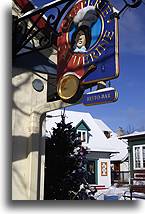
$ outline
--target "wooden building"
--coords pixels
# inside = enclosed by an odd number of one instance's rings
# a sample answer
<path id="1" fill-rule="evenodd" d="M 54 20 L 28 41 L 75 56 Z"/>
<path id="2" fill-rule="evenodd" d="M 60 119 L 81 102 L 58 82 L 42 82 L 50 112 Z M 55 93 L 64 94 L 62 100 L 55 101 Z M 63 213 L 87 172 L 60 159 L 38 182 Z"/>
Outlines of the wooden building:
<path id="1" fill-rule="evenodd" d="M 145 193 L 145 131 L 143 132 L 135 132 L 131 134 L 122 136 L 121 135 L 120 139 L 127 139 L 128 141 L 128 147 L 129 161 L 130 173 L 130 177 L 131 191 L 136 192 L 140 192 Z"/>

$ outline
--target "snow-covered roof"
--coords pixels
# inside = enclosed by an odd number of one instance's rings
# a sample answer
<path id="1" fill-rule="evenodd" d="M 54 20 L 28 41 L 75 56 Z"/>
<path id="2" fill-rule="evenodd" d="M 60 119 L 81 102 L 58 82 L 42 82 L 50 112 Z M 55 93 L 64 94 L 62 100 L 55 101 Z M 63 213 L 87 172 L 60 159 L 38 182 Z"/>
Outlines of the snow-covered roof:
<path id="1" fill-rule="evenodd" d="M 106 137 L 93 118 L 90 113 L 81 112 L 71 111 L 65 111 L 66 117 L 66 123 L 73 122 L 72 125 L 75 126 L 83 119 L 88 126 L 89 126 L 91 130 L 89 131 L 90 135 L 89 138 L 89 142 L 87 145 L 88 148 L 89 146 L 90 151 L 110 152 L 112 153 L 114 152 L 118 152 L 118 148 L 114 147 L 113 149 L 112 145 L 109 142 Z M 61 121 L 61 117 L 53 117 L 51 118 L 46 118 L 46 130 L 49 132 L 47 133 L 52 132 L 52 128 L 57 126 L 55 124 Z M 61 115 L 62 110 L 55 110 L 57 111 L 48 112 L 47 115 L 49 115 L 56 116 Z"/>
<path id="2" fill-rule="evenodd" d="M 94 119 L 97 124 L 99 127 L 103 132 L 106 131 L 110 132 L 111 134 L 113 132 L 102 120 L 98 119 Z"/>
<path id="3" fill-rule="evenodd" d="M 124 161 L 128 156 L 128 148 L 127 150 L 128 145 L 127 140 L 122 140 L 118 139 L 117 134 L 114 133 L 113 136 L 112 136 L 108 139 L 107 139 L 108 141 L 114 149 L 115 149 L 119 152 L 116 154 L 114 154 L 111 156 L 111 160 L 114 161 Z"/>
<path id="4" fill-rule="evenodd" d="M 131 134 L 125 135 L 118 137 L 121 139 L 126 139 L 132 137 L 138 136 L 145 135 L 145 131 L 140 132 L 136 131 L 132 133 Z"/>
<path id="5" fill-rule="evenodd" d="M 111 160 L 114 161 L 122 161 L 126 159 L 127 156 L 128 158 L 128 151 L 127 146 L 128 148 L 127 140 L 122 140 L 118 139 L 117 134 L 112 131 L 102 120 L 96 119 L 95 120 L 95 121 L 100 128 L 103 132 L 106 131 L 110 132 L 112 136 L 109 138 L 107 140 L 112 147 L 118 151 L 118 153 L 116 153 L 111 156 Z"/>
<path id="6" fill-rule="evenodd" d="M 112 87 L 108 87 L 106 88 L 105 88 L 97 90 L 97 92 L 104 92 L 112 90 L 114 90 L 114 88 Z M 91 92 L 89 92 L 89 94 L 93 94 L 95 92 L 93 91 Z"/>

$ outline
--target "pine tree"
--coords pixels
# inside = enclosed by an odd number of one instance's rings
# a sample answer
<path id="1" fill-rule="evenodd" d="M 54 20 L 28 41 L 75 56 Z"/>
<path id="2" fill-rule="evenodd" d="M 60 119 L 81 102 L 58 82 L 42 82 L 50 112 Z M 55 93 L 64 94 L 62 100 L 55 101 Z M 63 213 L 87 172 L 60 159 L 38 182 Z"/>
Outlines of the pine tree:
<path id="1" fill-rule="evenodd" d="M 86 172 L 85 166 L 86 162 L 86 154 L 87 154 L 86 150 L 82 145 L 81 141 L 79 140 L 77 135 L 76 130 L 71 123 L 66 124 L 64 115 L 62 115 L 62 119 L 60 123 L 57 123 L 57 128 L 53 128 L 52 134 L 50 138 L 46 138 L 46 149 L 45 172 L 45 195 L 44 200 L 71 200 L 71 192 L 78 192 L 81 184 L 85 182 Z"/>

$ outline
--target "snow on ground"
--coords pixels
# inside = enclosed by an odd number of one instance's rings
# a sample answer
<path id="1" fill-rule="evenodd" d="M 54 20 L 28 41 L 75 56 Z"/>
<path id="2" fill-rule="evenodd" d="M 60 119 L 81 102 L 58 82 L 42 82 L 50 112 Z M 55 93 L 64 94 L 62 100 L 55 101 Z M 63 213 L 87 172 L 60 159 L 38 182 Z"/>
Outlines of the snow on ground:
<path id="1" fill-rule="evenodd" d="M 118 200 L 124 200 L 123 195 L 126 191 L 129 191 L 129 188 L 127 187 L 120 187 L 118 188 L 114 186 L 111 186 L 111 187 L 105 190 L 99 190 L 96 194 L 96 199 L 99 200 L 104 200 L 104 197 L 107 196 L 118 196 Z"/>
<path id="2" fill-rule="evenodd" d="M 130 194 L 129 187 L 127 186 L 121 187 L 111 186 L 111 187 L 105 190 L 98 190 L 96 194 L 95 195 L 96 200 L 105 200 L 106 196 L 110 196 L 114 198 L 114 200 L 131 200 L 129 199 L 131 198 L 127 197 L 126 198 L 122 196 L 126 195 L 125 196 L 130 196 Z M 143 193 L 141 193 L 133 192 L 133 196 L 132 200 L 145 200 L 145 194 Z"/>

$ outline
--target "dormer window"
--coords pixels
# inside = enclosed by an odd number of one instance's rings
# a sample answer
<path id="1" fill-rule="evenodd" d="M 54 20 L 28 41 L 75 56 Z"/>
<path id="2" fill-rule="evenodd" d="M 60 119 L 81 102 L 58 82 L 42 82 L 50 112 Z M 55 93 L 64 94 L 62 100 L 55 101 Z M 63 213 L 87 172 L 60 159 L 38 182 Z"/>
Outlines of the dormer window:
<path id="1" fill-rule="evenodd" d="M 79 135 L 78 138 L 79 139 L 83 142 L 86 142 L 87 144 L 88 135 L 87 131 L 82 130 L 78 130 L 77 133 Z"/>
<path id="2" fill-rule="evenodd" d="M 81 132 L 79 131 L 77 131 L 79 141 L 80 139 L 81 141 Z"/>
<path id="3" fill-rule="evenodd" d="M 87 133 L 88 132 L 84 131 L 82 133 L 82 138 L 83 142 L 86 142 L 87 136 L 86 138 Z"/>
<path id="4" fill-rule="evenodd" d="M 111 137 L 110 132 L 106 131 L 104 131 L 105 136 L 108 138 L 110 138 Z"/>
<path id="5" fill-rule="evenodd" d="M 84 120 L 81 120 L 76 127 L 77 131 L 78 137 L 82 142 L 88 143 L 88 136 L 90 129 Z"/>

